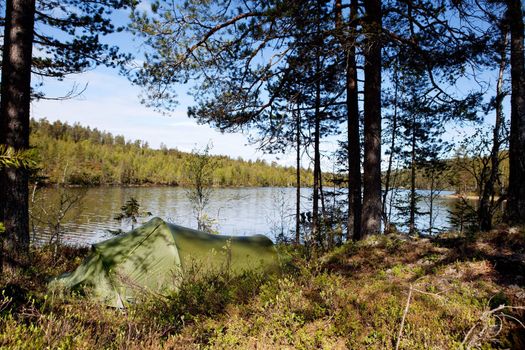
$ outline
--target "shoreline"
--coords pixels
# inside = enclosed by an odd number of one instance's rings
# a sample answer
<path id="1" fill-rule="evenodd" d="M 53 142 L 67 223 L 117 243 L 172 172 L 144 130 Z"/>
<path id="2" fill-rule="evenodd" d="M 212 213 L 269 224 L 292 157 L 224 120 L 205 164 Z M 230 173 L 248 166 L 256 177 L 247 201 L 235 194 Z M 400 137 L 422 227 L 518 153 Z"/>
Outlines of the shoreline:
<path id="1" fill-rule="evenodd" d="M 146 184 L 82 184 L 84 185 L 76 184 L 66 184 L 61 186 L 68 188 L 157 188 L 161 187 L 166 188 L 178 188 L 189 189 L 193 188 L 190 186 L 174 184 L 175 185 L 165 184 L 159 184 L 150 183 Z M 209 188 L 216 189 L 229 189 L 252 188 L 295 188 L 295 186 L 275 186 L 253 185 L 246 185 L 242 186 L 212 186 Z M 52 188 L 58 185 L 56 183 L 37 183 L 38 188 Z M 34 183 L 30 183 L 30 187 L 34 186 Z M 309 186 L 304 186 L 300 189 L 307 188 Z"/>
<path id="2" fill-rule="evenodd" d="M 460 199 L 473 200 L 477 200 L 479 199 L 478 195 L 470 194 L 443 194 L 445 195 L 440 195 L 440 197 L 450 199 Z M 494 196 L 494 200 L 496 200 L 496 201 L 500 199 L 500 196 Z"/>

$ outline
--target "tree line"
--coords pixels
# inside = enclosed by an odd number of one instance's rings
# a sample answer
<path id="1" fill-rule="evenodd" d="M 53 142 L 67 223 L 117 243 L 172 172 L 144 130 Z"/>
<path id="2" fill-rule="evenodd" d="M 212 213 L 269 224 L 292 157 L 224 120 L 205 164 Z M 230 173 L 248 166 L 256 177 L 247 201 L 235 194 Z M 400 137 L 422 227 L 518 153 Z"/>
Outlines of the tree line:
<path id="1" fill-rule="evenodd" d="M 52 122 L 43 119 L 31 121 L 30 145 L 34 147 L 38 155 L 39 177 L 44 177 L 46 182 L 88 186 L 109 185 L 155 185 L 188 186 L 191 182 L 186 165 L 194 160 L 195 154 L 184 152 L 161 145 L 160 149 L 152 149 L 146 142 L 138 140 L 130 141 L 119 135 L 114 136 L 110 133 L 82 126 L 77 123 L 71 125 L 58 121 Z M 280 166 L 273 162 L 270 164 L 263 160 L 254 161 L 230 158 L 226 156 L 209 156 L 215 165 L 209 176 L 210 185 L 218 187 L 258 186 L 294 186 L 296 171 L 293 167 Z M 309 186 L 312 180 L 311 170 L 301 169 L 303 186 Z"/>
<path id="2" fill-rule="evenodd" d="M 423 167 L 419 167 L 415 169 L 415 176 L 414 180 L 416 189 L 429 190 L 433 188 L 441 191 L 445 190 L 454 192 L 457 195 L 474 195 L 483 190 L 484 181 L 478 177 L 482 174 L 482 169 L 491 160 L 485 155 L 477 155 L 471 154 L 458 154 L 451 158 L 442 160 L 441 167 L 443 168 L 437 173 L 430 173 Z M 412 185 L 412 169 L 408 168 L 403 168 L 399 169 L 394 169 L 390 175 L 392 178 L 391 186 L 397 188 L 410 189 Z M 508 152 L 504 151 L 500 156 L 503 160 L 499 166 L 499 169 L 501 185 L 495 188 L 494 193 L 497 196 L 504 195 L 508 185 Z M 381 173 L 384 179 L 386 172 Z"/>

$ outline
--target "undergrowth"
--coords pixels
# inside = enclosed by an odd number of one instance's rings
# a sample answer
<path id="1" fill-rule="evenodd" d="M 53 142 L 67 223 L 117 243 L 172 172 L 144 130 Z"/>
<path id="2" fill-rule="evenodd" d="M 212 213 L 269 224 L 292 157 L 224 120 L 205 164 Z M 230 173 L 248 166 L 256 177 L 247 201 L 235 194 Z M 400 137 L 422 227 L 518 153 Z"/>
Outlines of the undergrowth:
<path id="1" fill-rule="evenodd" d="M 165 295 L 143 295 L 136 304 L 126 310 L 116 310 L 95 304 L 85 297 L 72 294 L 61 298 L 46 294 L 46 281 L 50 277 L 74 268 L 87 253 L 86 249 L 61 248 L 57 259 L 52 259 L 52 251 L 45 248 L 34 251 L 31 267 L 15 275 L 3 275 L 0 280 L 0 348 L 15 349 L 57 348 L 62 349 L 304 349 L 428 349 L 477 348 L 489 349 L 508 348 L 525 349 L 525 331 L 523 327 L 525 299 L 525 235 L 523 231 L 507 229 L 467 238 L 450 235 L 432 241 L 427 239 L 409 239 L 403 236 L 374 236 L 357 243 L 348 243 L 316 260 L 305 260 L 299 251 L 289 246 L 280 246 L 282 266 L 280 275 L 248 272 L 236 277 L 222 271 L 204 274 L 193 271 L 181 276 L 180 288 Z"/>

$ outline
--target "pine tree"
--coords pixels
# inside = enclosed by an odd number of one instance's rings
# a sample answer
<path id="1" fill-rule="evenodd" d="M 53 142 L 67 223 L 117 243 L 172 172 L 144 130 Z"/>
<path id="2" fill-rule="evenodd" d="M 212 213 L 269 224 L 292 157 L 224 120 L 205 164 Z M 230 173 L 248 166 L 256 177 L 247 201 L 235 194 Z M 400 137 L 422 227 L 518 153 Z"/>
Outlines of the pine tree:
<path id="1" fill-rule="evenodd" d="M 341 63 L 331 49 L 334 39 L 333 34 L 332 7 L 325 2 L 317 0 L 306 0 L 294 2 L 284 1 L 273 2 L 247 1 L 235 9 L 220 1 L 209 3 L 190 1 L 175 10 L 163 3 L 158 6 L 153 17 L 136 16 L 134 29 L 146 35 L 146 41 L 156 53 L 149 56 L 142 70 L 132 78 L 135 82 L 145 87 L 148 95 L 148 104 L 158 108 L 173 108 L 176 83 L 199 77 L 202 83 L 197 86 L 195 97 L 198 105 L 189 109 L 189 115 L 198 120 L 215 126 L 224 131 L 255 129 L 264 148 L 273 152 L 289 147 L 294 138 L 296 121 L 288 106 L 293 105 L 304 119 L 303 128 L 310 128 L 312 137 L 303 144 L 312 144 L 314 169 L 313 228 L 314 234 L 318 237 L 321 177 L 320 160 L 320 139 L 330 131 L 330 121 L 338 117 L 334 110 L 341 87 L 336 74 Z M 199 16 L 198 20 L 187 23 L 188 14 Z M 163 29 L 168 27 L 174 29 L 166 35 Z M 269 50 L 271 59 L 264 59 Z"/>
<path id="2" fill-rule="evenodd" d="M 509 150 L 509 168 L 510 166 L 508 199 L 506 213 L 508 221 L 513 224 L 521 224 L 525 223 L 525 181 L 522 181 L 525 177 L 525 137 L 525 93 L 524 38 L 523 6 L 521 0 L 506 0 L 508 19 L 510 28 L 510 40 L 511 88 L 511 124 Z"/>
<path id="3" fill-rule="evenodd" d="M 6 9 L 2 66 L 2 79 L 0 109 L 0 145 L 13 148 L 17 152 L 23 152 L 29 148 L 29 118 L 32 50 L 35 7 L 35 0 L 7 0 Z M 24 260 L 29 248 L 28 186 L 28 174 L 26 169 L 19 167 L 3 167 L 0 171 L 0 221 L 4 224 L 5 232 L 0 238 L 0 249 L 5 255 L 0 263 L 0 270 L 5 262 L 10 267 L 16 268 Z"/>
<path id="4" fill-rule="evenodd" d="M 117 48 L 102 44 L 99 39 L 99 35 L 107 35 L 115 30 L 108 17 L 112 9 L 124 7 L 124 1 L 105 0 L 94 2 L 75 0 L 58 1 L 50 0 L 7 0 L 5 9 L 4 38 L 2 66 L 0 145 L 13 148 L 17 151 L 23 151 L 29 148 L 29 111 L 31 98 L 43 98 L 44 94 L 31 90 L 31 73 L 41 77 L 53 77 L 61 79 L 68 74 L 81 72 L 99 64 L 113 66 L 128 58 L 119 54 Z M 0 175 L 0 221 L 4 221 L 6 233 L 3 242 L 9 264 L 16 265 L 19 258 L 27 254 L 29 246 L 28 202 L 28 177 L 27 170 L 23 168 L 5 168 Z"/>
<path id="5" fill-rule="evenodd" d="M 364 52 L 365 64 L 364 72 L 365 76 L 364 91 L 364 131 L 363 192 L 362 227 L 362 236 L 380 233 L 382 212 L 381 195 L 381 97 L 382 43 L 383 18 L 380 0 L 364 0 L 364 7 L 366 12 L 365 31 L 365 48 Z"/>

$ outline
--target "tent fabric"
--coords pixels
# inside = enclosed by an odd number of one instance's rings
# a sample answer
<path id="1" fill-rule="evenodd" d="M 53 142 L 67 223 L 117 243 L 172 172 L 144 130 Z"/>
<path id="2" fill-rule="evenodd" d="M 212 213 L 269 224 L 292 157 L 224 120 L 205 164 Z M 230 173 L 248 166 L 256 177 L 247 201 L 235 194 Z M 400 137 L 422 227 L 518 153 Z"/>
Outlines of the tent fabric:
<path id="1" fill-rule="evenodd" d="M 262 235 L 244 237 L 215 235 L 168 223 L 159 218 L 154 218 L 140 227 L 127 233 L 93 245 L 91 252 L 76 270 L 58 277 L 50 283 L 50 288 L 83 289 L 87 287 L 96 299 L 110 306 L 121 307 L 132 301 L 142 292 L 162 293 L 163 291 L 176 289 L 185 273 L 203 272 L 212 270 L 219 271 L 227 269 L 231 274 L 238 274 L 248 270 L 278 270 L 278 258 L 276 250 L 271 240 Z"/>

